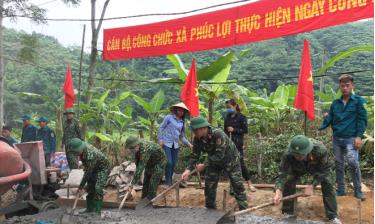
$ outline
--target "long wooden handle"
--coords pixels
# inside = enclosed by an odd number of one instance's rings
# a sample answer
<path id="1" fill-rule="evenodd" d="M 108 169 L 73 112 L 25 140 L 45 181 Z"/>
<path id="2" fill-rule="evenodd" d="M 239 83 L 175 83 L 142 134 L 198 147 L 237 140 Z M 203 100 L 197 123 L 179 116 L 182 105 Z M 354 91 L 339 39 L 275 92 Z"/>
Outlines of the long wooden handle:
<path id="1" fill-rule="evenodd" d="M 121 202 L 121 203 L 118 209 L 120 211 L 122 209 L 125 202 L 129 194 L 129 190 L 125 195 L 122 201 Z"/>
<path id="2" fill-rule="evenodd" d="M 233 216 L 235 216 L 247 213 L 258 209 L 272 205 L 274 205 L 274 201 L 266 203 L 256 206 L 243 210 L 233 213 Z M 297 194 L 290 195 L 282 198 L 281 201 L 288 200 L 303 196 L 305 194 L 301 193 L 297 193 Z"/>
<path id="3" fill-rule="evenodd" d="M 118 209 L 120 211 L 122 208 L 125 202 L 127 197 L 128 197 L 129 191 L 125 194 L 125 195 L 122 201 L 121 202 L 121 203 Z M 133 180 L 134 176 L 130 179 L 129 185 L 130 184 L 131 184 Z"/>
<path id="4" fill-rule="evenodd" d="M 178 184 L 179 184 L 184 180 L 181 180 L 183 179 L 179 180 L 173 184 L 161 193 L 151 200 L 151 204 L 152 203 L 156 201 L 162 197 L 171 190 L 175 188 Z M 197 172 L 195 168 L 190 174 L 191 175 Z"/>
<path id="5" fill-rule="evenodd" d="M 77 191 L 76 196 L 72 209 L 73 211 L 76 207 L 79 199 L 80 198 L 79 191 Z"/>

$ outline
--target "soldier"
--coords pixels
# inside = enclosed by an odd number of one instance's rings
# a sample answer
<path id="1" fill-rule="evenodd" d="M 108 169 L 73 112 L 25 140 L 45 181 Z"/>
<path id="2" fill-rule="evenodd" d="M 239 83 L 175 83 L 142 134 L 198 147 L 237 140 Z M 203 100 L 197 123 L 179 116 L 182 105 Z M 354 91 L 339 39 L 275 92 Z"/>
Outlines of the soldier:
<path id="1" fill-rule="evenodd" d="M 11 136 L 12 132 L 12 127 L 8 126 L 3 126 L 2 131 L 2 136 L 6 138 L 10 144 L 14 146 L 15 143 L 16 145 L 17 141 Z"/>
<path id="2" fill-rule="evenodd" d="M 160 181 L 164 172 L 165 162 L 166 160 L 164 152 L 162 150 L 161 146 L 155 143 L 142 140 L 141 142 L 138 137 L 130 136 L 126 141 L 126 148 L 130 150 L 134 155 L 136 163 L 136 171 L 133 179 L 128 189 L 129 193 L 133 190 L 133 185 L 138 183 L 142 174 L 143 170 L 145 170 L 143 183 L 142 194 L 142 199 L 146 197 L 150 200 L 156 196 L 157 188 Z"/>
<path id="3" fill-rule="evenodd" d="M 78 159 L 70 153 L 69 152 L 69 148 L 68 148 L 70 140 L 74 138 L 77 138 L 82 139 L 81 131 L 79 122 L 78 120 L 74 118 L 75 113 L 73 109 L 72 108 L 68 108 L 64 113 L 65 116 L 66 114 L 66 119 L 63 124 L 63 133 L 62 144 L 61 148 L 63 149 L 65 146 L 65 151 L 67 154 L 67 159 L 69 166 L 70 169 L 78 169 Z"/>
<path id="4" fill-rule="evenodd" d="M 338 219 L 336 197 L 333 183 L 333 163 L 329 157 L 326 147 L 319 141 L 305 137 L 304 135 L 297 135 L 291 139 L 288 147 L 288 151 L 284 154 L 281 160 L 279 174 L 275 185 L 276 189 L 274 200 L 275 205 L 280 204 L 281 198 L 296 193 L 296 184 L 300 177 L 305 174 L 310 174 L 314 177 L 312 183 L 305 188 L 304 195 L 309 196 L 313 195 L 313 190 L 315 186 L 321 184 L 323 196 L 323 201 L 325 209 L 326 215 L 332 223 L 341 224 L 340 220 Z M 294 200 L 283 201 L 282 212 L 285 214 L 294 215 Z"/>
<path id="5" fill-rule="evenodd" d="M 31 124 L 31 116 L 29 115 L 23 115 L 21 119 L 22 119 L 23 123 L 23 126 L 21 139 L 21 143 L 26 142 L 36 141 L 36 139 L 37 127 Z"/>
<path id="6" fill-rule="evenodd" d="M 39 140 L 43 141 L 43 146 L 45 158 L 45 162 L 47 167 L 50 166 L 51 154 L 54 154 L 56 150 L 56 140 L 54 131 L 47 126 L 48 124 L 48 118 L 46 117 L 40 117 L 38 120 L 40 127 L 37 131 L 36 138 L 36 140 Z"/>
<path id="7" fill-rule="evenodd" d="M 206 168 L 205 175 L 205 199 L 206 208 L 216 209 L 216 192 L 220 174 L 224 172 L 228 175 L 240 210 L 246 209 L 248 206 L 247 198 L 243 184 L 243 180 L 241 170 L 240 157 L 237 149 L 233 142 L 229 138 L 222 130 L 211 127 L 204 117 L 196 117 L 191 120 L 191 127 L 194 132 L 193 150 L 190 158 L 189 165 L 182 175 L 182 179 L 187 180 L 189 177 L 192 170 L 196 167 L 197 171 L 199 172 Z M 208 160 L 207 164 L 197 164 L 200 157 L 201 153 L 208 153 Z"/>
<path id="8" fill-rule="evenodd" d="M 93 146 L 85 142 L 78 138 L 72 138 L 69 144 L 69 152 L 75 156 L 79 156 L 83 164 L 84 168 L 84 175 L 79 186 L 79 195 L 83 194 L 83 189 L 87 183 L 86 191 L 88 194 L 86 198 L 86 210 L 83 212 L 95 212 L 100 214 L 103 206 L 103 197 L 104 193 L 103 190 L 107 181 L 111 168 L 110 163 L 107 157 L 101 152 Z"/>

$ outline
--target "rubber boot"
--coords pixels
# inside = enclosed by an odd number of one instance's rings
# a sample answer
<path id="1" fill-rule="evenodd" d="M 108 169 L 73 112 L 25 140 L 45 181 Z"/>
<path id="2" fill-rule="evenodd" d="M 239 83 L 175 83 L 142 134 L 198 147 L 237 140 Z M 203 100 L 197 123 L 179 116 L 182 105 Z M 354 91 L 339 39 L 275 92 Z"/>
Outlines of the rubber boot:
<path id="1" fill-rule="evenodd" d="M 79 213 L 90 213 L 94 211 L 95 205 L 94 199 L 90 198 L 86 198 L 86 209 L 83 211 Z"/>
<path id="2" fill-rule="evenodd" d="M 101 214 L 101 212 L 103 205 L 103 201 L 101 200 L 94 200 L 95 207 L 94 208 L 94 212 L 98 214 Z"/>

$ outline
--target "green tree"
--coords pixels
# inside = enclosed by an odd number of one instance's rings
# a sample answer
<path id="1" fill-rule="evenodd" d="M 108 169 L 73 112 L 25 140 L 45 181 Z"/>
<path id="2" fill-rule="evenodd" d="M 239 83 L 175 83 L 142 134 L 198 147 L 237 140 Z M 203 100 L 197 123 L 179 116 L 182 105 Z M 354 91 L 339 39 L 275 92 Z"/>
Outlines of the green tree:
<path id="1" fill-rule="evenodd" d="M 45 16 L 46 10 L 39 7 L 33 4 L 28 0 L 20 0 L 16 1 L 0 0 L 0 6 L 1 10 L 0 15 L 0 128 L 2 128 L 4 115 L 4 85 L 5 75 L 4 70 L 3 47 L 3 19 L 7 17 L 14 19 L 18 16 L 29 17 L 33 22 L 38 23 L 45 23 Z M 64 0 L 65 3 L 78 4 L 80 3 L 80 0 Z M 21 52 L 24 54 L 26 52 Z"/>

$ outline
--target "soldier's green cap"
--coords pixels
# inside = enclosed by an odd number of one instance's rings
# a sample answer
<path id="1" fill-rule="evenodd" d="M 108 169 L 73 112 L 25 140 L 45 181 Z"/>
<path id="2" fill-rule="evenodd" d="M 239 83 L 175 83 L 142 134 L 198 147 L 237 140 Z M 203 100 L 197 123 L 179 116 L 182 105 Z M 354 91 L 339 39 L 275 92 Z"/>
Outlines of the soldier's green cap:
<path id="1" fill-rule="evenodd" d="M 297 135 L 293 137 L 290 142 L 288 148 L 291 153 L 302 155 L 306 155 L 311 152 L 313 148 L 313 144 L 311 140 L 305 136 L 303 135 Z"/>
<path id="2" fill-rule="evenodd" d="M 21 117 L 22 121 L 31 120 L 32 116 L 31 118 L 31 115 L 26 114 Z"/>
<path id="3" fill-rule="evenodd" d="M 79 153 L 83 151 L 83 149 L 88 145 L 85 142 L 78 138 L 74 138 L 70 140 L 69 145 L 69 152 L 74 152 Z"/>
<path id="4" fill-rule="evenodd" d="M 41 117 L 36 121 L 39 122 L 48 122 L 49 121 L 47 117 L 41 116 L 43 117 Z"/>
<path id="5" fill-rule="evenodd" d="M 71 114 L 75 114 L 75 112 L 73 108 L 67 108 L 64 113 L 64 115 L 71 113 Z"/>
<path id="6" fill-rule="evenodd" d="M 125 143 L 125 148 L 128 149 L 132 149 L 137 145 L 141 142 L 140 141 L 139 138 L 134 136 L 129 136 L 131 137 L 128 137 Z"/>
<path id="7" fill-rule="evenodd" d="M 204 118 L 200 116 L 199 117 L 195 117 L 191 119 L 190 124 L 190 126 L 193 130 L 198 129 L 203 127 L 207 127 L 210 126 L 210 125 L 205 118 Z"/>

